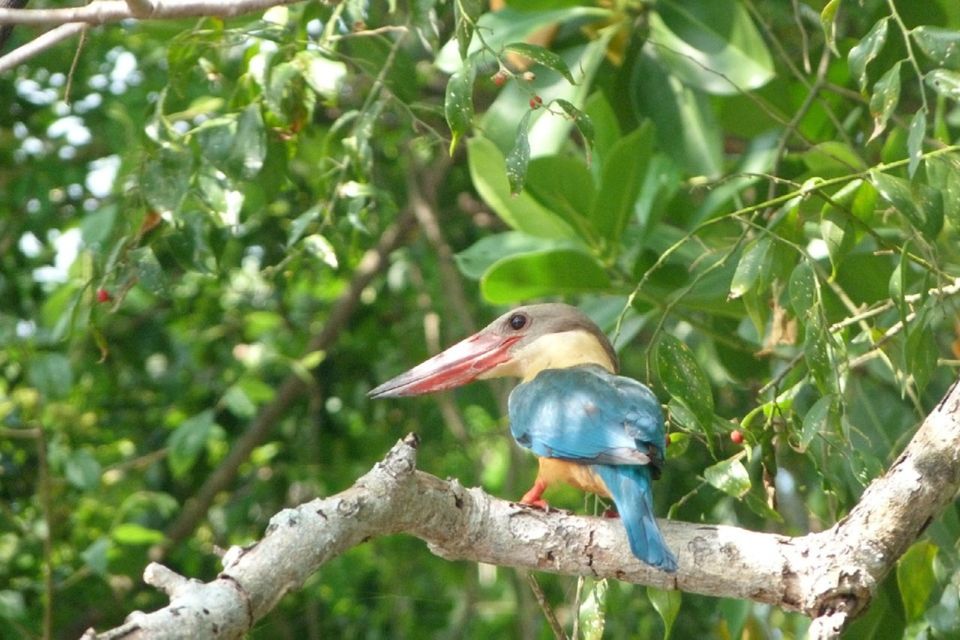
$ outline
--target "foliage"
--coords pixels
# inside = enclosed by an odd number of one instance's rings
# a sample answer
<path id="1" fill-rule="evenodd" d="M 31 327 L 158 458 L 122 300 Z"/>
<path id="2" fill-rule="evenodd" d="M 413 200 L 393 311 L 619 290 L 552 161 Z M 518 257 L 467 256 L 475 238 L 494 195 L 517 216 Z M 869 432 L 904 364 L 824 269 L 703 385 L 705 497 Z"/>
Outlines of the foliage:
<path id="1" fill-rule="evenodd" d="M 954 0 L 793 3 L 752 0 L 565 1 L 515 0 L 497 11 L 475 1 L 351 2 L 295 4 L 252 17 L 92 28 L 72 71 L 73 48 L 61 44 L 3 78 L 0 151 L 0 637 L 75 636 L 85 628 L 117 625 L 129 611 L 162 603 L 138 577 L 186 505 L 262 412 L 282 408 L 192 535 L 169 547 L 167 561 L 187 575 L 209 579 L 218 571 L 214 549 L 259 538 L 270 515 L 284 506 L 345 488 L 407 430 L 422 433 L 421 467 L 505 497 L 519 496 L 533 477 L 532 464 L 506 439 L 502 387 L 474 385 L 450 399 L 371 403 L 364 392 L 497 314 L 499 306 L 558 296 L 578 303 L 615 337 L 626 373 L 651 384 L 669 409 L 671 442 L 666 473 L 655 489 L 660 514 L 798 535 L 833 524 L 892 459 L 956 375 L 960 350 L 956 304 L 960 273 L 960 13 Z M 551 637 L 525 578 L 505 569 L 448 564 L 407 538 L 384 538 L 354 549 L 284 600 L 253 636 Z M 540 576 L 559 621 L 592 637 L 803 637 L 805 619 L 745 603 Z M 960 632 L 956 511 L 952 506 L 907 555 L 848 637 L 953 637 Z M 356 307 L 343 307 L 369 248 L 419 203 L 422 232 L 405 239 L 381 275 L 359 288 Z M 582 510 L 583 497 L 559 491 L 553 502 Z M 307 392 L 287 400 L 285 383 L 304 384 Z M 312 337 L 326 331 L 337 337 L 318 349 Z M 36 35 L 19 27 L 15 41 Z"/>

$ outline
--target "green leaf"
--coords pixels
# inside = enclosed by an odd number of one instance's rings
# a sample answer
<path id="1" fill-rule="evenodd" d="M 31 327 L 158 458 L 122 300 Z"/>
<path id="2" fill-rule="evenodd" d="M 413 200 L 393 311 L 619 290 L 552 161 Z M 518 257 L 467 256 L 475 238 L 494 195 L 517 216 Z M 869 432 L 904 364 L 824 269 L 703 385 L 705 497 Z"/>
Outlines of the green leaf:
<path id="1" fill-rule="evenodd" d="M 47 353 L 37 353 L 28 361 L 27 378 L 28 382 L 47 398 L 58 399 L 66 397 L 69 393 L 73 385 L 73 373 L 71 363 L 66 356 L 58 352 L 51 352 Z"/>
<path id="2" fill-rule="evenodd" d="M 524 113 L 518 125 L 514 145 L 505 158 L 506 173 L 510 187 L 511 195 L 516 195 L 522 191 L 525 183 L 530 154 L 530 147 L 528 135 L 530 120 L 533 113 L 532 109 Z"/>
<path id="3" fill-rule="evenodd" d="M 938 546 L 927 540 L 916 542 L 901 558 L 897 565 L 896 577 L 906 617 L 908 623 L 921 620 L 926 612 L 932 595 L 938 587 L 938 582 L 933 565 L 938 552 Z"/>
<path id="4" fill-rule="evenodd" d="M 824 7 L 820 14 L 820 19 L 826 43 L 833 55 L 839 58 L 840 54 L 836 46 L 836 18 L 838 10 L 840 6 L 840 0 L 830 0 Z"/>
<path id="5" fill-rule="evenodd" d="M 203 449 L 214 426 L 214 413 L 212 409 L 208 409 L 185 420 L 172 432 L 168 439 L 167 446 L 169 447 L 168 464 L 175 478 L 180 478 L 192 467 Z"/>
<path id="6" fill-rule="evenodd" d="M 874 128 L 868 142 L 874 139 L 884 131 L 899 102 L 901 86 L 900 77 L 900 68 L 903 61 L 898 61 L 875 83 L 870 100 L 870 110 L 874 120 Z"/>
<path id="7" fill-rule="evenodd" d="M 650 13 L 647 47 L 674 74 L 687 85 L 717 95 L 733 95 L 761 87 L 774 77 L 773 61 L 763 38 L 757 29 L 744 5 L 733 0 L 712 0 L 705 2 L 694 0 L 666 0 L 656 3 L 654 11 Z"/>
<path id="8" fill-rule="evenodd" d="M 460 69 L 451 76 L 447 84 L 445 96 L 444 109 L 445 117 L 452 134 L 449 152 L 452 155 L 460 138 L 469 131 L 474 116 L 473 93 L 475 74 L 475 68 L 468 58 L 463 63 Z"/>
<path id="9" fill-rule="evenodd" d="M 108 553 L 111 546 L 111 542 L 109 538 L 105 536 L 100 536 L 83 551 L 80 553 L 80 557 L 86 566 L 90 568 L 95 574 L 105 577 L 108 575 Z"/>
<path id="10" fill-rule="evenodd" d="M 604 159 L 600 187 L 592 206 L 591 219 L 594 225 L 607 243 L 607 253 L 613 256 L 622 245 L 621 238 L 631 216 L 652 155 L 654 143 L 654 131 L 651 123 L 647 121 L 614 145 Z"/>
<path id="11" fill-rule="evenodd" d="M 819 177 L 829 177 L 845 175 L 858 171 L 864 170 L 868 167 L 858 153 L 848 145 L 839 141 L 828 141 L 814 145 L 811 149 L 800 154 L 804 163 L 813 175 Z"/>
<path id="12" fill-rule="evenodd" d="M 908 167 L 908 175 L 912 179 L 919 165 L 922 156 L 924 136 L 926 131 L 927 122 L 926 117 L 926 112 L 922 107 L 914 115 L 911 119 L 908 129 L 908 140 L 907 145 L 909 162 Z"/>
<path id="13" fill-rule="evenodd" d="M 484 3 L 480 0 L 454 0 L 454 4 L 456 26 L 455 33 L 461 60 L 467 59 L 473 34 L 479 18 L 483 11 Z"/>
<path id="14" fill-rule="evenodd" d="M 591 94 L 587 100 L 584 108 L 593 126 L 595 139 L 595 151 L 601 162 L 609 155 L 609 150 L 621 139 L 622 134 L 617 115 L 603 91 L 598 90 Z"/>
<path id="15" fill-rule="evenodd" d="M 135 268 L 140 284 L 148 291 L 156 295 L 167 295 L 166 276 L 151 246 L 144 246 L 130 252 L 129 256 Z"/>
<path id="16" fill-rule="evenodd" d="M 476 280 L 480 279 L 495 262 L 514 255 L 555 250 L 560 248 L 571 249 L 578 249 L 578 243 L 568 240 L 551 240 L 537 237 L 514 231 L 510 231 L 484 237 L 465 250 L 453 256 L 460 271 L 467 277 Z"/>
<path id="17" fill-rule="evenodd" d="M 490 141 L 481 137 L 470 138 L 467 145 L 470 174 L 475 188 L 486 203 L 512 228 L 538 237 L 555 239 L 576 237 L 576 233 L 565 222 L 538 203 L 530 194 L 524 192 L 512 197 L 505 169 L 505 160 L 499 149 Z"/>
<path id="18" fill-rule="evenodd" d="M 163 542 L 165 538 L 163 532 L 134 523 L 122 523 L 111 529 L 111 537 L 117 544 L 132 546 L 142 546 L 156 544 Z"/>
<path id="19" fill-rule="evenodd" d="M 174 212 L 178 210 L 189 188 L 191 179 L 195 170 L 193 154 L 164 145 L 148 157 L 142 168 L 139 184 L 146 202 L 158 212 Z"/>
<path id="20" fill-rule="evenodd" d="M 580 606 L 578 614 L 582 640 L 602 640 L 605 625 L 608 582 L 605 578 L 597 581 L 587 594 Z"/>
<path id="21" fill-rule="evenodd" d="M 855 247 L 856 235 L 850 217 L 835 210 L 833 206 L 828 204 L 824 213 L 821 218 L 820 227 L 821 236 L 827 248 L 834 274 L 836 274 L 844 258 Z"/>
<path id="22" fill-rule="evenodd" d="M 889 17 L 885 17 L 874 24 L 874 25 L 863 39 L 851 49 L 848 55 L 848 65 L 852 76 L 858 82 L 861 92 L 866 93 L 868 83 L 867 66 L 871 61 L 875 59 L 883 47 L 887 36 Z"/>
<path id="23" fill-rule="evenodd" d="M 584 140 L 586 154 L 588 165 L 590 161 L 591 153 L 595 138 L 595 131 L 592 119 L 588 114 L 578 108 L 572 103 L 566 99 L 558 98 L 553 100 L 553 103 L 561 107 L 567 115 L 573 119 L 575 126 Z"/>
<path id="24" fill-rule="evenodd" d="M 559 73 L 571 84 L 576 84 L 574 79 L 567 65 L 561 57 L 552 51 L 541 46 L 524 42 L 516 42 L 505 45 L 504 50 L 510 52 L 514 52 L 539 64 L 547 67 Z"/>
<path id="25" fill-rule="evenodd" d="M 704 470 L 704 479 L 711 485 L 736 498 L 744 496 L 751 489 L 751 483 L 748 472 L 741 461 L 742 455 L 738 454 L 733 457 L 714 464 Z"/>
<path id="26" fill-rule="evenodd" d="M 579 236 L 589 244 L 596 238 L 596 232 L 589 218 L 596 191 L 591 175 L 580 159 L 566 155 L 551 155 L 533 159 L 529 164 L 526 185 L 526 189 L 535 199 L 561 218 L 577 231 Z"/>
<path id="27" fill-rule="evenodd" d="M 68 482 L 74 487 L 83 491 L 93 490 L 99 486 L 102 471 L 101 466 L 91 452 L 85 449 L 81 449 L 73 452 L 66 461 L 64 467 L 64 474 Z"/>
<path id="28" fill-rule="evenodd" d="M 659 379 L 668 392 L 694 414 L 700 426 L 700 430 L 709 435 L 713 434 L 714 403 L 711 389 L 707 378 L 687 345 L 672 335 L 664 333 L 658 339 L 656 350 L 656 365 Z"/>
<path id="29" fill-rule="evenodd" d="M 251 104 L 238 114 L 230 114 L 206 121 L 196 128 L 194 132 L 202 156 L 228 176 L 237 181 L 248 180 L 256 176 L 262 168 L 266 155 L 266 131 L 260 108 L 255 104 Z"/>
<path id="30" fill-rule="evenodd" d="M 835 417 L 837 398 L 833 395 L 825 395 L 818 400 L 807 412 L 804 416 L 799 437 L 800 450 L 805 451 L 816 436 L 826 431 L 829 424 Z"/>
<path id="31" fill-rule="evenodd" d="M 668 639 L 680 610 L 682 602 L 682 592 L 678 590 L 662 590 L 648 585 L 646 592 L 651 604 L 660 616 L 664 624 L 664 640 Z"/>
<path id="32" fill-rule="evenodd" d="M 896 209 L 918 230 L 931 240 L 937 236 L 943 226 L 943 198 L 937 190 L 927 185 L 912 186 L 907 180 L 871 169 L 869 179 L 881 197 Z"/>
<path id="33" fill-rule="evenodd" d="M 915 327 L 910 330 L 905 343 L 906 366 L 908 373 L 912 376 L 918 392 L 922 393 L 936 368 L 939 355 L 935 337 L 925 321 L 919 326 Z"/>
<path id="34" fill-rule="evenodd" d="M 511 256 L 498 261 L 490 268 L 481 280 L 481 291 L 487 300 L 494 303 L 511 303 L 544 296 L 553 296 L 578 293 L 606 291 L 610 286 L 609 278 L 605 270 L 588 254 L 577 250 L 559 249 Z"/>
<path id="35" fill-rule="evenodd" d="M 955 228 L 960 228 L 960 159 L 955 155 L 938 155 L 927 157 L 924 161 L 928 184 L 941 192 L 945 217 L 949 220 Z"/>
<path id="36" fill-rule="evenodd" d="M 927 25 L 922 25 L 912 29 L 909 33 L 920 49 L 937 65 L 951 69 L 960 71 L 960 30 Z"/>
<path id="37" fill-rule="evenodd" d="M 960 73 L 943 69 L 934 69 L 925 75 L 924 79 L 927 85 L 931 87 L 938 94 L 954 101 L 960 102 Z"/>
<path id="38" fill-rule="evenodd" d="M 764 280 L 769 284 L 769 278 L 765 277 L 770 274 L 771 252 L 771 239 L 766 235 L 748 244 L 739 261 L 730 286 L 729 299 L 739 298 L 752 289 L 758 280 Z M 762 293 L 766 286 L 758 287 L 758 294 Z"/>
<path id="39" fill-rule="evenodd" d="M 712 177 L 722 174 L 724 157 L 723 140 L 720 134 L 722 129 L 716 120 L 714 108 L 706 94 L 686 86 L 675 77 L 668 74 L 658 60 L 644 53 L 647 49 L 643 49 L 635 65 L 630 85 L 634 93 L 633 97 L 638 119 L 651 119 L 655 124 L 659 146 L 678 164 L 694 175 Z"/>
<path id="40" fill-rule="evenodd" d="M 819 314 L 808 314 L 804 344 L 804 354 L 807 365 L 818 388 L 825 395 L 835 394 L 839 393 L 840 384 L 838 378 L 840 374 L 840 368 L 828 332 L 822 325 Z"/>

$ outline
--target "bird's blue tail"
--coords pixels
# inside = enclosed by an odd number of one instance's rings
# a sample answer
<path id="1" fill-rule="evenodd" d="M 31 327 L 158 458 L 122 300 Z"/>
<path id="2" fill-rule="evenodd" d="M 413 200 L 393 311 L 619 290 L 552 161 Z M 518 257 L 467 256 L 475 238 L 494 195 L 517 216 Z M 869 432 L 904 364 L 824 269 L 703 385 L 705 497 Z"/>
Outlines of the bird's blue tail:
<path id="1" fill-rule="evenodd" d="M 677 559 L 666 545 L 653 514 L 651 479 L 650 471 L 646 466 L 608 465 L 592 465 L 609 490 L 626 529 L 630 547 L 634 555 L 650 565 L 671 573 L 677 570 Z"/>

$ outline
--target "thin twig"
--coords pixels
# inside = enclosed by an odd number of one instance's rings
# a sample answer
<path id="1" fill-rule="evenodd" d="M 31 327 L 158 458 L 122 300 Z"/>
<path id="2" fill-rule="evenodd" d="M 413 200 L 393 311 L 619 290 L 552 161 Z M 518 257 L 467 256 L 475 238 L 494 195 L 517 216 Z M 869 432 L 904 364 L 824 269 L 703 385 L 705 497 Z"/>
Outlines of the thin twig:
<path id="1" fill-rule="evenodd" d="M 536 578 L 533 573 L 527 573 L 528 582 L 537 602 L 539 605 L 553 633 L 556 640 L 569 640 L 569 639 L 556 617 L 555 613 L 547 600 L 545 595 Z"/>

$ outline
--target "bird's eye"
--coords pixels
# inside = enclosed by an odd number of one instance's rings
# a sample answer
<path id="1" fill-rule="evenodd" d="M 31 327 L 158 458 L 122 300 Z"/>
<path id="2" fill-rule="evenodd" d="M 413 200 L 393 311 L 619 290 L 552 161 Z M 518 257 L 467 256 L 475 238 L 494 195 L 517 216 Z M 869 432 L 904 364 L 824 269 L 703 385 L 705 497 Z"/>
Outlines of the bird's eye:
<path id="1" fill-rule="evenodd" d="M 508 323 L 513 330 L 521 330 L 527 323 L 527 317 L 523 314 L 517 313 L 510 316 Z"/>

